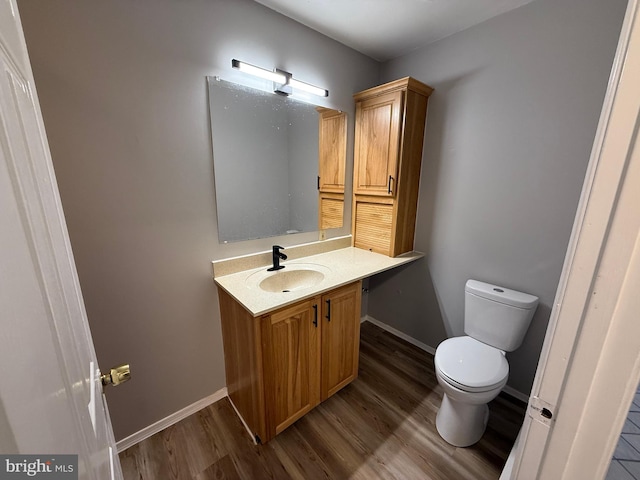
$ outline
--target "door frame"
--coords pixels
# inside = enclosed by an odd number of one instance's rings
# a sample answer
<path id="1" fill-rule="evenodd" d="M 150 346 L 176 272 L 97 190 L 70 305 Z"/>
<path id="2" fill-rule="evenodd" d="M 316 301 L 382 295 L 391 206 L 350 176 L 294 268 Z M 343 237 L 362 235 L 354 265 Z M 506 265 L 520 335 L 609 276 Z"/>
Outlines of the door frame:
<path id="1" fill-rule="evenodd" d="M 562 479 L 604 478 L 630 405 L 640 380 L 640 323 L 636 320 L 640 307 L 640 92 L 640 25 L 639 0 L 629 0 L 571 237 L 524 423 L 514 450 L 515 460 L 510 479 Z"/>

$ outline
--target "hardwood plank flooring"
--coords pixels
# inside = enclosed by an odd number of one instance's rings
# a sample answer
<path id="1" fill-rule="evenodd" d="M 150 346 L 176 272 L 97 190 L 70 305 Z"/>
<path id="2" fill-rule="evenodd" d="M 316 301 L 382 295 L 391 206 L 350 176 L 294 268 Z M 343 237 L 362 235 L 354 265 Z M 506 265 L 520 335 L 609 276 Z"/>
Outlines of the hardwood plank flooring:
<path id="1" fill-rule="evenodd" d="M 443 396 L 434 373 L 433 356 L 367 322 L 361 326 L 360 366 L 358 379 L 324 402 L 265 445 L 254 445 L 227 398 L 221 400 L 121 453 L 120 457 L 125 479 L 170 480 L 246 479 L 250 480 L 273 479 L 380 479 L 477 480 L 498 478 L 524 417 L 526 404 L 502 394 L 489 405 L 491 413 L 486 433 L 476 445 L 466 448 L 453 447 L 440 438 L 435 427 L 435 417 Z"/>

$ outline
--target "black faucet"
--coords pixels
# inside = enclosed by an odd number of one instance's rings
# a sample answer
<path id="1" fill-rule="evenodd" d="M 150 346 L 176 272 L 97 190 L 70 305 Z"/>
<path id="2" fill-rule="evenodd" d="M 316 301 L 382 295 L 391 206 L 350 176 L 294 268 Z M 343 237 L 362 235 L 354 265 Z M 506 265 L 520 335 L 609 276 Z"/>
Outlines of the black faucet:
<path id="1" fill-rule="evenodd" d="M 280 265 L 280 260 L 286 260 L 288 256 L 279 251 L 285 248 L 283 247 L 275 245 L 272 248 L 273 266 L 266 271 L 273 271 L 280 270 L 286 267 Z"/>

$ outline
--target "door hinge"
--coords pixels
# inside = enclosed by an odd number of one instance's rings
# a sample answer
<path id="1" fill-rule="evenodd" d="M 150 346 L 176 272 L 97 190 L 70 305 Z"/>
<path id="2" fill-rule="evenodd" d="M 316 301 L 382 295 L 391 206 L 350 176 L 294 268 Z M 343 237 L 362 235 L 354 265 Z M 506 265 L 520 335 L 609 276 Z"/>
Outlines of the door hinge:
<path id="1" fill-rule="evenodd" d="M 535 396 L 531 398 L 528 410 L 528 414 L 532 419 L 550 427 L 555 420 L 555 406 Z"/>

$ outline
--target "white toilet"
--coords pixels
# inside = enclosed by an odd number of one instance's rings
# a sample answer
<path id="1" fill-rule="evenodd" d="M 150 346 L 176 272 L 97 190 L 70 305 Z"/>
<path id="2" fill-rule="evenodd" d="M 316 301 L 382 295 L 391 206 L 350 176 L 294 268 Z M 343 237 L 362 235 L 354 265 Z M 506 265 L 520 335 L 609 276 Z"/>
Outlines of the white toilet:
<path id="1" fill-rule="evenodd" d="M 435 355 L 435 369 L 437 378 L 445 393 L 436 418 L 436 427 L 442 438 L 452 445 L 459 447 L 469 446 L 480 440 L 486 428 L 489 412 L 487 404 L 498 395 L 507 382 L 509 370 L 505 352 L 515 350 L 521 345 L 538 303 L 538 297 L 474 280 L 468 280 L 465 287 L 465 305 L 464 330 L 467 336 L 456 337 L 445 340 L 437 347 Z"/>

